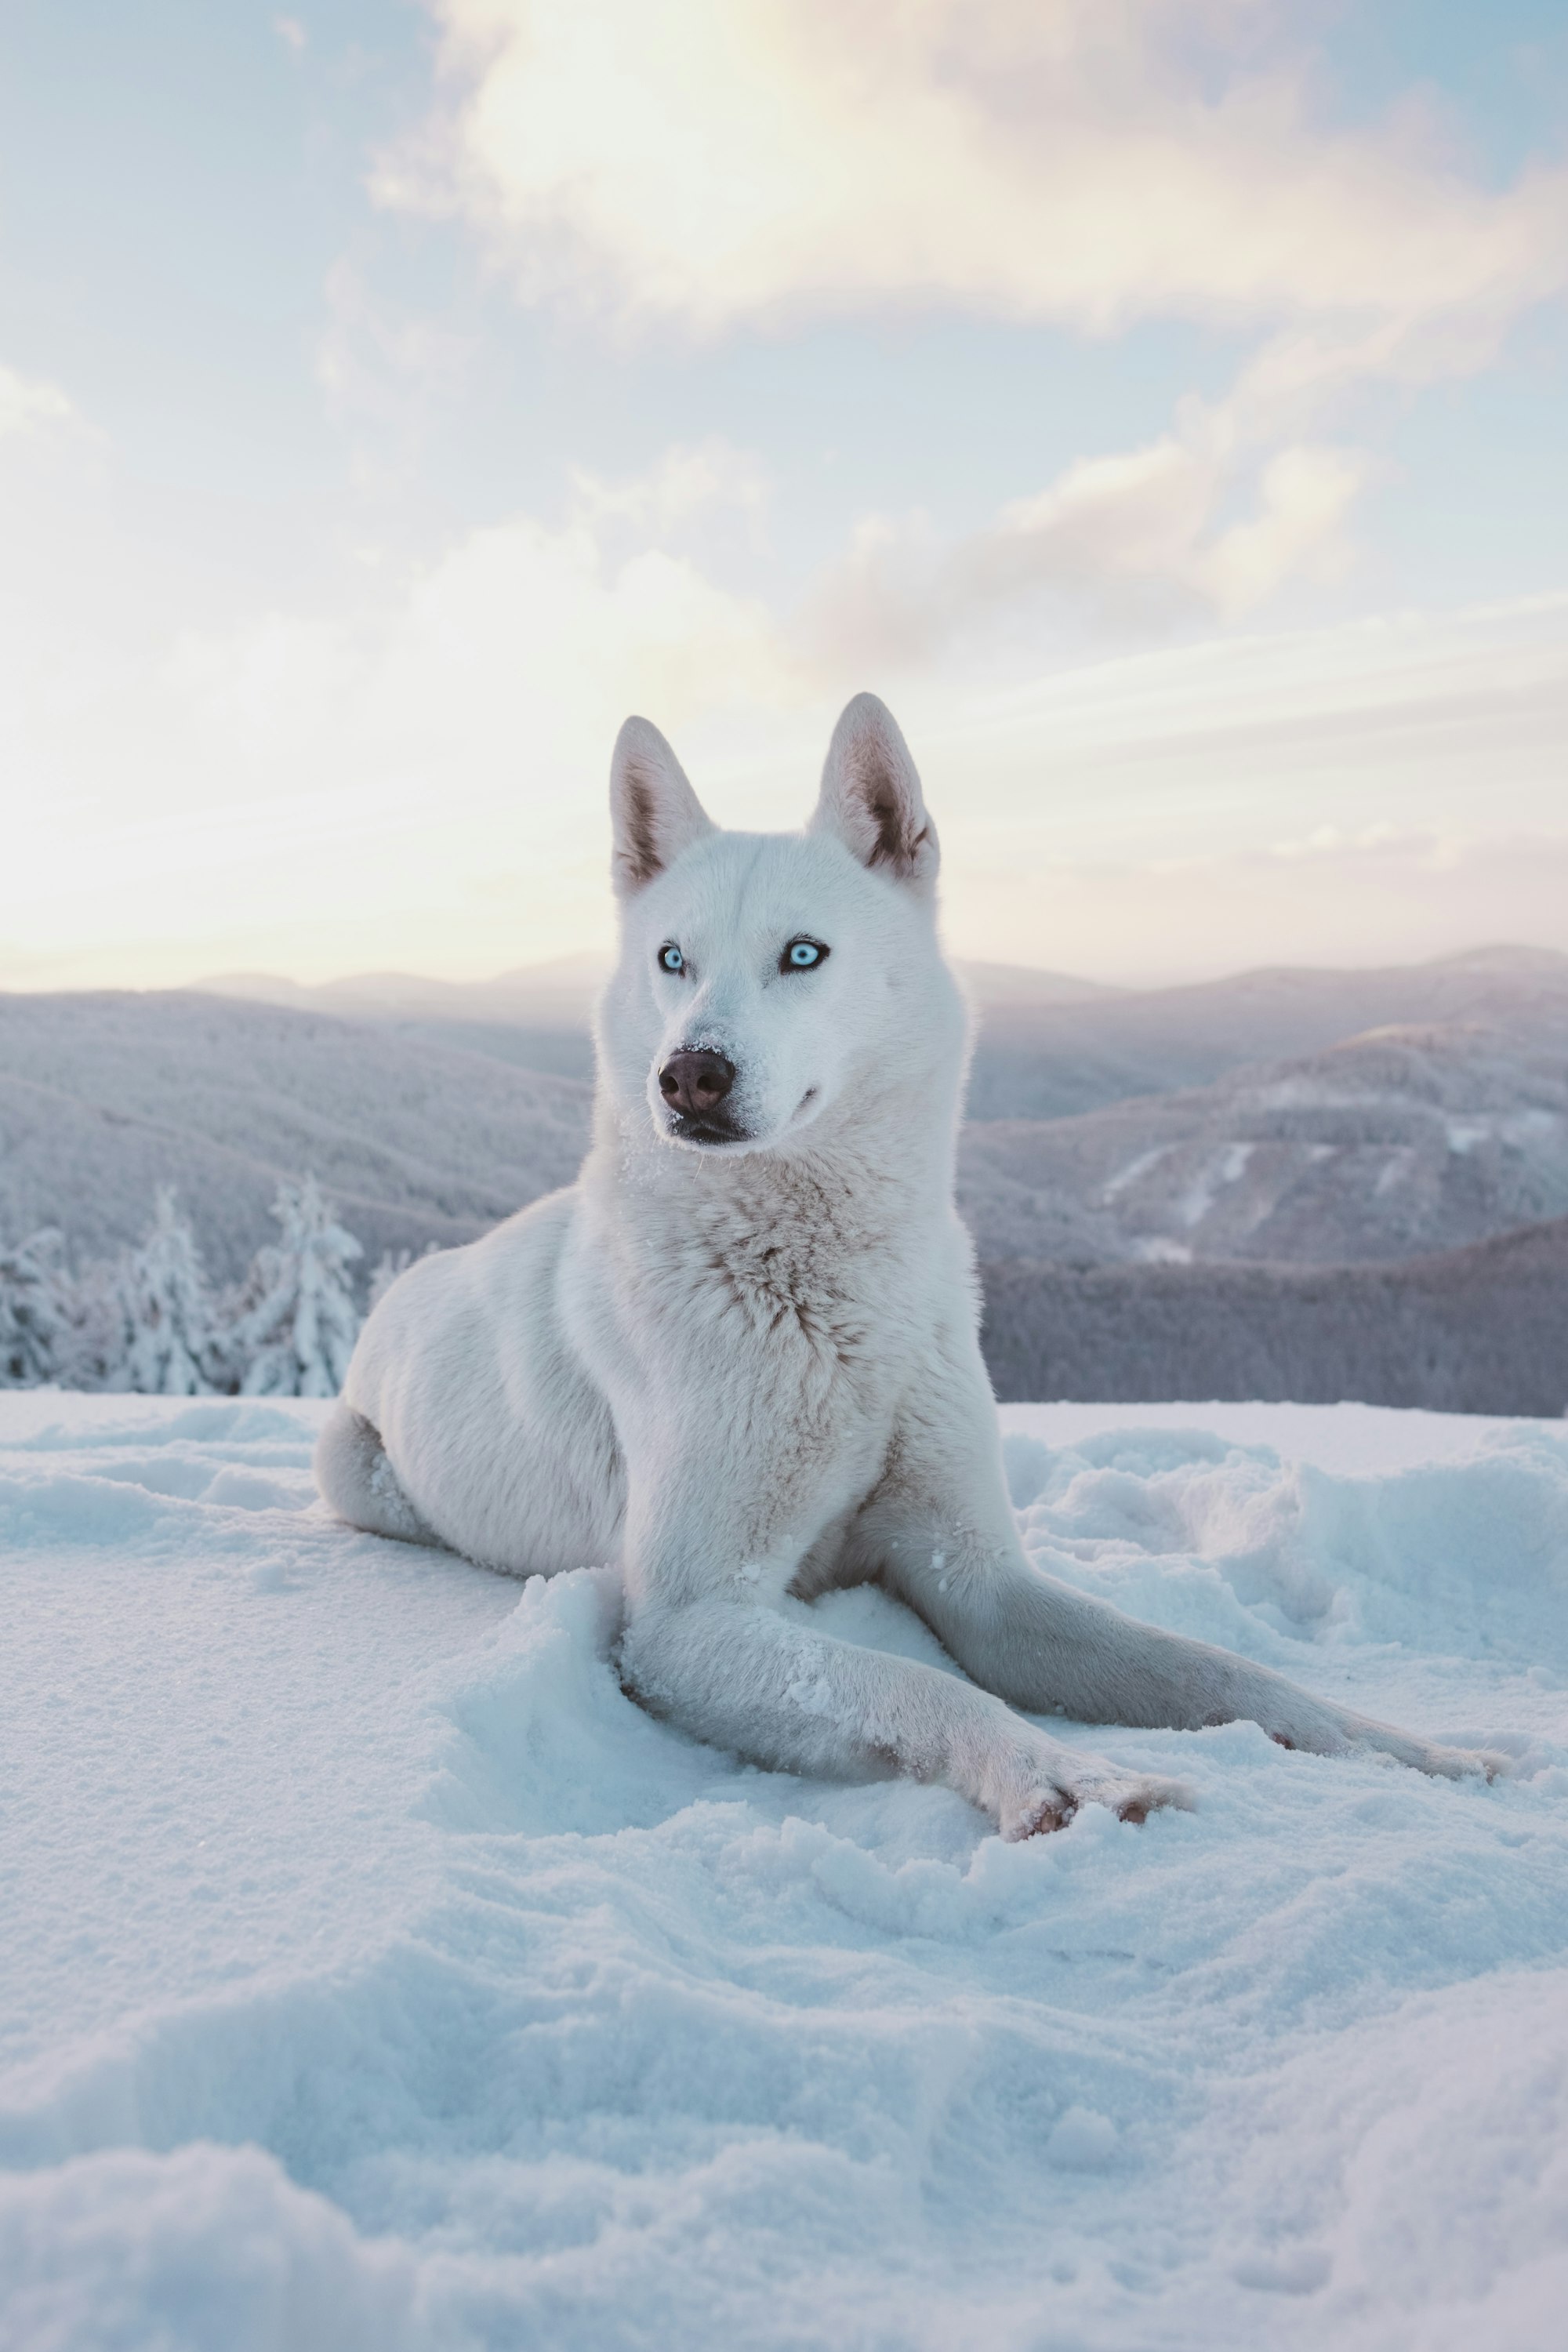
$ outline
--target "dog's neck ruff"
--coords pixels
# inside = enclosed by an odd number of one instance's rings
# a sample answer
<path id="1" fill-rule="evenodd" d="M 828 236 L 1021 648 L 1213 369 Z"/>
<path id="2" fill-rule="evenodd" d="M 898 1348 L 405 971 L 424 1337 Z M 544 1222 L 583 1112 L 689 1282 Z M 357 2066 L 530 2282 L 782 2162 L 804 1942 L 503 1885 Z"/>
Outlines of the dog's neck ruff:
<path id="1" fill-rule="evenodd" d="M 810 1126 L 773 1147 L 745 1152 L 707 1151 L 666 1140 L 654 1132 L 646 1107 L 617 1104 L 601 1081 L 595 1147 L 584 1169 L 584 1192 L 598 1202 L 609 1226 L 622 1230 L 628 1211 L 652 1255 L 656 1233 L 671 1245 L 692 1245 L 739 1287 L 784 1295 L 795 1302 L 861 1296 L 898 1281 L 900 1265 L 920 1266 L 929 1255 L 935 1228 L 951 1223 L 958 1071 L 952 1068 L 916 1088 L 918 1116 L 911 1120 L 908 1083 L 858 1096 L 853 1113 L 830 1107 Z"/>

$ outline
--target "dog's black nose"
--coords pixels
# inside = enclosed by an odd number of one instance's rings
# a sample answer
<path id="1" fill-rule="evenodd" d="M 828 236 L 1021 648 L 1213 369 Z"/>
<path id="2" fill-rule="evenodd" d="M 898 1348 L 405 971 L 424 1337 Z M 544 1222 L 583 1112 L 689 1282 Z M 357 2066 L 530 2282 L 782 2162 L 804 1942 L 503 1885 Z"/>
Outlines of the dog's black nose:
<path id="1" fill-rule="evenodd" d="M 659 1073 L 660 1090 L 671 1110 L 684 1117 L 707 1121 L 730 1092 L 737 1075 L 734 1067 L 724 1055 L 709 1049 L 681 1050 L 673 1054 Z"/>

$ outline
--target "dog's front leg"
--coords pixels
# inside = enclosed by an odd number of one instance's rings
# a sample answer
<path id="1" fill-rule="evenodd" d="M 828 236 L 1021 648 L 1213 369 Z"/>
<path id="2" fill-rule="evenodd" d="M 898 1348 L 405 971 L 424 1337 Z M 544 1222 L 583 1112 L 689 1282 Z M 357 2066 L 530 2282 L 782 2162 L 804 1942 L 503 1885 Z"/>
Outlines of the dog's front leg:
<path id="1" fill-rule="evenodd" d="M 893 1770 L 952 1787 L 993 1819 L 1005 1837 L 1016 1839 L 1060 1826 L 1082 1802 L 1100 1802 L 1135 1821 L 1160 1805 L 1188 1801 L 1173 1781 L 1121 1771 L 1102 1759 L 1051 1740 L 994 1696 L 936 1669 L 838 1640 L 816 1631 L 804 1603 L 710 1601 L 644 1609 L 633 1620 L 622 1645 L 622 1671 L 630 1688 L 648 1707 L 699 1738 L 765 1767 L 835 1778 L 867 1777 Z"/>
<path id="2" fill-rule="evenodd" d="M 621 1671 L 629 1689 L 649 1708 L 695 1736 L 765 1767 L 846 1779 L 895 1771 L 950 1785 L 991 1816 L 1006 1838 L 1058 1826 L 1083 1801 L 1103 1802 L 1131 1820 L 1185 1796 L 1175 1783 L 1120 1771 L 1103 1760 L 1053 1741 L 995 1697 L 937 1669 L 833 1638 L 816 1629 L 808 1606 L 783 1596 L 802 1549 L 776 1544 L 760 1559 L 757 1529 L 736 1515 L 726 1544 L 722 1513 L 709 1496 L 700 1535 L 659 1513 L 636 1513 L 626 1566 L 630 1622 L 621 1647 Z"/>

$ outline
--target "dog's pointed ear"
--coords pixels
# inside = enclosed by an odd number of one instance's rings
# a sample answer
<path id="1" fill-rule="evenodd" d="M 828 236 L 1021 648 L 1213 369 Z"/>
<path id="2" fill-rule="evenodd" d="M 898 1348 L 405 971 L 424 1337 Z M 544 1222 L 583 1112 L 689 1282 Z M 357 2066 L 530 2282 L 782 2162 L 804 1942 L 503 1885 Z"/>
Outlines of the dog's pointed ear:
<path id="1" fill-rule="evenodd" d="M 666 739 L 649 721 L 634 715 L 620 729 L 612 758 L 610 793 L 614 840 L 612 869 L 616 894 L 626 898 L 639 891 L 694 841 L 714 829 Z"/>
<path id="2" fill-rule="evenodd" d="M 875 695 L 861 692 L 847 704 L 834 730 L 825 765 L 818 804 L 807 830 L 835 833 L 863 865 L 927 892 L 934 886 L 939 860 L 937 835 L 924 806 L 919 777 L 900 730 L 887 707 Z"/>

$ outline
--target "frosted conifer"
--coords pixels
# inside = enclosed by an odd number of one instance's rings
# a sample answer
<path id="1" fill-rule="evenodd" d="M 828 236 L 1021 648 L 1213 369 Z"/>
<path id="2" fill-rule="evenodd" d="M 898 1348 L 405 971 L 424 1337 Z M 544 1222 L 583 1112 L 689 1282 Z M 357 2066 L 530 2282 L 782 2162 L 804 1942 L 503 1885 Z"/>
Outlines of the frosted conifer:
<path id="1" fill-rule="evenodd" d="M 84 1265 L 68 1297 L 68 1333 L 60 1344 L 58 1380 L 62 1387 L 89 1391 L 125 1389 L 129 1384 L 125 1365 L 130 1332 L 123 1283 L 125 1265 L 96 1259 Z"/>
<path id="2" fill-rule="evenodd" d="M 332 1396 L 340 1390 L 360 1326 L 347 1266 L 362 1254 L 360 1243 L 336 1222 L 314 1176 L 281 1185 L 272 1213 L 282 1228 L 282 1240 L 259 1250 L 241 1295 L 240 1308 L 229 1342 L 241 1369 L 240 1392 L 249 1395 Z"/>
<path id="3" fill-rule="evenodd" d="M 173 1187 L 158 1188 L 154 1224 L 145 1243 L 123 1262 L 118 1283 L 124 1331 L 120 1357 L 104 1384 L 148 1394 L 185 1395 L 210 1393 L 219 1383 L 219 1346 L 216 1318 L 192 1227 L 177 1211 Z"/>
<path id="4" fill-rule="evenodd" d="M 55 1229 L 46 1227 L 16 1245 L 0 1245 L 0 1387 L 28 1387 L 45 1384 L 58 1377 L 71 1329 L 69 1283 L 60 1265 L 61 1236 Z"/>

